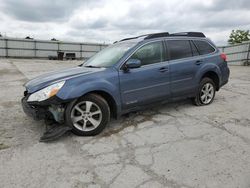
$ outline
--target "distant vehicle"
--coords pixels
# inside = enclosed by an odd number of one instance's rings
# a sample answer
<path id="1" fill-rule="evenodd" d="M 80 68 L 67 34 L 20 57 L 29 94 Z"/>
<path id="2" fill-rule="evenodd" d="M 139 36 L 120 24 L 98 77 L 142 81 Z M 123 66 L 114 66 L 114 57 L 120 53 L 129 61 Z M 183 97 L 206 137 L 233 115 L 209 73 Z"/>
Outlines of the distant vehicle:
<path id="1" fill-rule="evenodd" d="M 71 128 L 73 133 L 84 136 L 96 135 L 102 131 L 108 123 L 111 116 L 118 117 L 122 114 L 142 109 L 151 104 L 183 98 L 191 98 L 195 105 L 201 106 L 210 104 L 214 101 L 215 94 L 222 86 L 228 82 L 229 76 L 229 70 L 225 55 L 220 52 L 216 47 L 203 33 L 197 32 L 190 32 L 170 34 L 166 32 L 145 35 L 132 38 L 127 38 L 113 44 L 99 52 L 83 64 L 76 67 L 56 72 L 49 73 L 38 77 L 25 84 L 26 89 L 22 101 L 24 112 L 36 119 L 42 119 L 51 118 L 60 123 L 65 124 Z"/>

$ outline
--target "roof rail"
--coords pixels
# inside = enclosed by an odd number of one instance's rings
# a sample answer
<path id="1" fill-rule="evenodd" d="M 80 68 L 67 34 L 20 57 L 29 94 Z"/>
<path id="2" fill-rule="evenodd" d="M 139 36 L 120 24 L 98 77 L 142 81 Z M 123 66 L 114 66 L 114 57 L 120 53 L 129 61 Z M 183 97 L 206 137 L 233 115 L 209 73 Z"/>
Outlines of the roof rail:
<path id="1" fill-rule="evenodd" d="M 142 35 L 135 37 L 125 38 L 119 41 L 119 42 L 128 40 L 135 39 L 142 37 L 146 36 L 145 37 L 143 40 L 156 38 L 165 37 L 181 36 L 192 37 L 207 37 L 201 32 L 185 32 L 175 33 L 169 34 L 169 32 L 163 32 L 161 33 L 154 33 L 150 34 Z M 114 42 L 115 43 L 118 41 Z"/>
<path id="2" fill-rule="evenodd" d="M 207 37 L 201 32 L 182 32 L 178 33 L 173 33 L 169 35 L 171 36 L 180 36 L 195 37 Z"/>
<path id="3" fill-rule="evenodd" d="M 146 36 L 150 35 L 149 34 L 145 34 L 143 35 L 137 36 L 135 37 L 125 38 L 119 41 L 119 42 L 128 40 L 135 39 Z"/>
<path id="4" fill-rule="evenodd" d="M 144 40 L 147 39 L 157 38 L 161 37 L 165 37 L 169 36 L 169 33 L 167 32 L 161 32 L 163 33 L 158 33 L 148 34 L 144 39 Z"/>
<path id="5" fill-rule="evenodd" d="M 125 38 L 119 41 L 119 42 L 129 40 L 138 38 L 140 36 L 136 37 Z"/>

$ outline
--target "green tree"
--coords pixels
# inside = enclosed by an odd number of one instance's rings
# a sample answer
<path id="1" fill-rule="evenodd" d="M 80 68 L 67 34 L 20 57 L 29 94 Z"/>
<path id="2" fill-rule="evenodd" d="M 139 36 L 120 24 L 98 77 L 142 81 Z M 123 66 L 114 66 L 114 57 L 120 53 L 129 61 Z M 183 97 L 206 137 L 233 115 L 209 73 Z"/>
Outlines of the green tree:
<path id="1" fill-rule="evenodd" d="M 229 37 L 228 43 L 231 44 L 235 44 L 242 43 L 244 41 L 249 41 L 250 39 L 250 35 L 249 30 L 243 31 L 245 30 L 232 30 L 232 31 Z"/>

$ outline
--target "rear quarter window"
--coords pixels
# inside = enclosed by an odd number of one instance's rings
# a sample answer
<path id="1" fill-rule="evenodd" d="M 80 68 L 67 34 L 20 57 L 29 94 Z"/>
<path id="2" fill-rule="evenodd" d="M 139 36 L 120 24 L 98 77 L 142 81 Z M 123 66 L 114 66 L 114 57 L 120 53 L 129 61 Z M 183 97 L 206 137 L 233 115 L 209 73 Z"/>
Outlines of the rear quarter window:
<path id="1" fill-rule="evenodd" d="M 203 55 L 211 53 L 215 51 L 215 50 L 208 42 L 204 41 L 201 41 L 195 40 L 193 41 L 198 50 L 200 55 Z"/>

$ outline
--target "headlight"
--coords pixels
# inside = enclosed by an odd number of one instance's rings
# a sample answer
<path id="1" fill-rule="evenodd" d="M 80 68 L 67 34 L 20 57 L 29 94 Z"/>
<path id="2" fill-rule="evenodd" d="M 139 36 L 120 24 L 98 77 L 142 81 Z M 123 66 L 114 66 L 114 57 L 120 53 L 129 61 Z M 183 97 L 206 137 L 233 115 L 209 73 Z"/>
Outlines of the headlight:
<path id="1" fill-rule="evenodd" d="M 39 102 L 47 99 L 57 94 L 60 89 L 61 89 L 65 82 L 66 81 L 61 81 L 63 82 L 59 82 L 49 86 L 34 93 L 30 95 L 27 101 L 31 102 L 35 101 L 39 101 Z"/>

